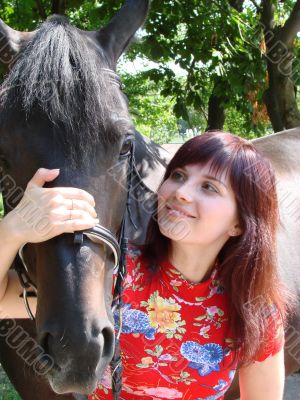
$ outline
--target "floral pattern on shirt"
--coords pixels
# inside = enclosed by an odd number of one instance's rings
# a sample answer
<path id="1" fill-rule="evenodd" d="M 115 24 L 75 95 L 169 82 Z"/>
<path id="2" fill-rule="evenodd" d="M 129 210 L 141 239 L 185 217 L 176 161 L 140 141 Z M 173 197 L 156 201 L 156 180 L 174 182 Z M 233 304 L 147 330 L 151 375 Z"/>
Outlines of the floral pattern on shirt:
<path id="1" fill-rule="evenodd" d="M 140 399 L 144 400 L 167 399 L 198 400 L 222 400 L 234 377 L 237 360 L 233 362 L 235 353 L 232 349 L 235 341 L 228 324 L 228 301 L 225 290 L 218 277 L 217 267 L 212 271 L 209 279 L 198 284 L 187 281 L 176 268 L 167 262 L 162 263 L 154 273 L 141 259 L 139 250 L 132 248 L 128 255 L 128 273 L 124 283 L 124 306 L 122 312 L 121 339 L 122 358 L 124 369 L 121 399 L 128 400 Z M 111 386 L 108 382 L 108 375 L 106 374 L 93 395 L 89 396 L 89 400 L 112 399 Z M 278 347 L 274 346 L 264 355 L 264 359 L 282 346 L 282 340 L 278 340 Z M 115 314 L 116 332 L 120 329 L 119 315 Z"/>

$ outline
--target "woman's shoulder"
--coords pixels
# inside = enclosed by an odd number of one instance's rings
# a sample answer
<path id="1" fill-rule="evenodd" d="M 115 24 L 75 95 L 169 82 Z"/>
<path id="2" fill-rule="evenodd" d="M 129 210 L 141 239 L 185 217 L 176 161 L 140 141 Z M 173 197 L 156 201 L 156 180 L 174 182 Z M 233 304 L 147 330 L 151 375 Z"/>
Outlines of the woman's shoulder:
<path id="1" fill-rule="evenodd" d="M 276 305 L 272 304 L 267 310 L 266 314 L 267 326 L 265 338 L 262 342 L 261 347 L 259 351 L 255 356 L 254 361 L 263 361 L 270 357 L 271 357 L 278 353 L 283 347 L 285 342 L 284 331 L 284 321 L 280 312 Z"/>

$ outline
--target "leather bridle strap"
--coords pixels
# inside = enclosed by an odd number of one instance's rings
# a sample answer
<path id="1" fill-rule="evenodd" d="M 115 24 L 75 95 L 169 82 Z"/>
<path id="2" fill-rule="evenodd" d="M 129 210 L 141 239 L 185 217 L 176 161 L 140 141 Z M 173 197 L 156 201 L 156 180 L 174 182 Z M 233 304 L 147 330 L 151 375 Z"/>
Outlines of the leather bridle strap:
<path id="1" fill-rule="evenodd" d="M 83 245 L 83 235 L 92 241 L 96 240 L 102 242 L 108 246 L 111 250 L 114 256 L 114 267 L 118 266 L 120 258 L 120 247 L 117 239 L 113 233 L 106 228 L 98 224 L 94 227 L 80 232 L 74 232 L 74 244 Z"/>

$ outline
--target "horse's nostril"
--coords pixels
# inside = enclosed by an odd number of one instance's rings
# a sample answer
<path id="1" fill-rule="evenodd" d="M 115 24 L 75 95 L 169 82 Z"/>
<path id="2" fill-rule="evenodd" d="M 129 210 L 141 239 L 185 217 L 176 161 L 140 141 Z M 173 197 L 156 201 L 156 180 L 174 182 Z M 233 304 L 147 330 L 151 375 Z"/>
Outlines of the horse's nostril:
<path id="1" fill-rule="evenodd" d="M 104 327 L 102 331 L 103 338 L 104 340 L 103 351 L 102 353 L 104 357 L 111 357 L 112 355 L 112 351 L 114 344 L 114 337 L 113 330 L 107 327 Z"/>

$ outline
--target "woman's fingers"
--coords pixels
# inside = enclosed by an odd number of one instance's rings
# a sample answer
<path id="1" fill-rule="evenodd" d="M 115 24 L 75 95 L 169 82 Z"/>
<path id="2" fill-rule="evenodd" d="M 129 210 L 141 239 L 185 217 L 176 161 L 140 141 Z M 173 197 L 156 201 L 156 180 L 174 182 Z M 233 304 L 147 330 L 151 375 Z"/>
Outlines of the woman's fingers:
<path id="1" fill-rule="evenodd" d="M 96 213 L 92 213 L 95 215 L 91 215 L 91 213 L 83 209 L 68 209 L 61 207 L 62 208 L 57 208 L 51 211 L 50 215 L 49 216 L 53 221 L 57 221 L 76 220 L 80 219 L 88 221 L 97 219 L 96 218 Z"/>
<path id="2" fill-rule="evenodd" d="M 96 218 L 97 216 L 97 214 L 93 206 L 88 202 L 80 200 L 74 199 L 72 199 L 71 204 L 71 209 L 74 210 L 82 210 L 88 212 L 92 217 Z"/>
<path id="3" fill-rule="evenodd" d="M 36 171 L 36 172 L 32 178 L 28 183 L 27 187 L 29 188 L 36 187 L 43 187 L 43 185 L 47 182 L 54 180 L 59 174 L 59 169 L 49 169 L 41 168 Z"/>
<path id="4" fill-rule="evenodd" d="M 62 195 L 65 199 L 69 199 L 71 200 L 73 199 L 84 200 L 90 203 L 92 207 L 95 207 L 95 201 L 93 196 L 89 193 L 82 189 L 75 188 L 71 187 L 56 187 L 51 189 L 52 191 L 58 195 Z"/>
<path id="5" fill-rule="evenodd" d="M 90 203 L 85 200 L 71 199 L 65 199 L 63 196 L 59 195 L 60 196 L 50 197 L 49 200 L 49 206 L 54 210 L 60 211 L 61 209 L 66 210 L 81 210 L 86 212 L 90 214 L 91 217 L 96 218 L 97 214 L 94 208 Z"/>

